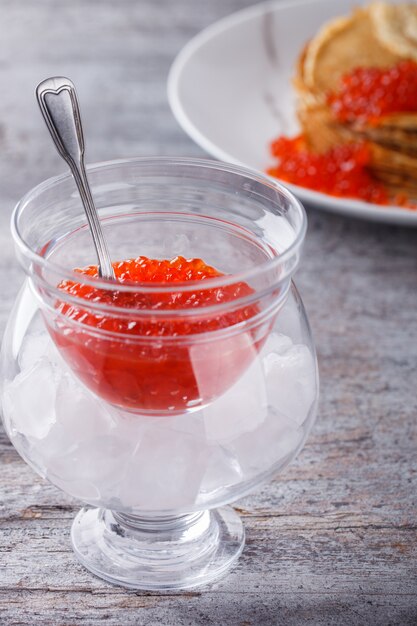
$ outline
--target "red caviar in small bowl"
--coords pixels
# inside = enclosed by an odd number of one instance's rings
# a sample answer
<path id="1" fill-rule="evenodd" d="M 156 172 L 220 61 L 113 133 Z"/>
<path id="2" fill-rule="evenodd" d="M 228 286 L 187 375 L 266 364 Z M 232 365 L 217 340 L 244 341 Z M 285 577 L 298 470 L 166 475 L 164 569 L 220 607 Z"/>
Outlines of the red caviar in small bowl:
<path id="1" fill-rule="evenodd" d="M 258 313 L 257 305 L 239 305 L 239 300 L 252 294 L 253 290 L 244 282 L 229 283 L 224 286 L 180 289 L 191 281 L 195 283 L 223 276 L 221 272 L 197 259 L 176 258 L 172 260 L 155 260 L 142 256 L 137 258 L 113 263 L 116 279 L 122 284 L 137 285 L 137 290 L 102 289 L 85 283 L 66 280 L 58 286 L 64 297 L 55 305 L 59 316 L 52 333 L 55 342 L 66 360 L 84 384 L 108 402 L 138 412 L 183 411 L 206 403 L 227 390 L 256 356 L 257 344 L 252 333 L 245 324 Z M 98 277 L 98 266 L 90 266 L 76 271 L 89 277 Z M 158 290 L 158 286 L 173 285 L 173 289 Z M 108 312 L 109 307 L 116 307 L 114 314 Z M 143 289 L 154 284 L 155 290 Z M 80 298 L 80 305 L 73 299 Z M 70 302 L 65 295 L 73 297 Z"/>

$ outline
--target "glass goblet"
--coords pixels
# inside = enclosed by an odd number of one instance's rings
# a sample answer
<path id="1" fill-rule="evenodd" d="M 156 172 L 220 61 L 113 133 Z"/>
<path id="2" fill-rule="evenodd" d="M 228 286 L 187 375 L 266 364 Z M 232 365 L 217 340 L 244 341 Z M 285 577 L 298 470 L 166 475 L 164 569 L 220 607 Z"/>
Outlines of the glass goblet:
<path id="1" fill-rule="evenodd" d="M 84 214 L 70 175 L 48 180 L 28 193 L 17 205 L 11 222 L 18 258 L 27 276 L 9 319 L 1 352 L 1 406 L 6 433 L 23 459 L 58 488 L 87 504 L 74 519 L 71 536 L 75 554 L 88 569 L 106 580 L 132 588 L 156 590 L 185 589 L 213 581 L 228 570 L 243 550 L 244 532 L 240 518 L 230 505 L 286 466 L 301 449 L 315 418 L 318 394 L 318 376 L 314 345 L 304 308 L 291 277 L 297 267 L 306 230 L 306 216 L 300 203 L 278 183 L 244 168 L 196 159 L 149 158 L 110 162 L 89 167 L 89 177 L 111 254 L 115 261 L 145 256 L 151 259 L 200 258 L 222 274 L 200 282 L 112 284 L 72 270 L 94 263 L 94 251 Z M 107 300 L 79 298 L 61 288 L 67 281 L 108 294 Z M 111 306 L 113 292 L 123 292 L 126 298 L 149 298 L 150 307 Z M 173 310 L 153 305 L 180 298 L 186 304 Z M 117 321 L 111 330 L 99 320 Z M 76 307 L 83 315 L 69 316 Z"/>

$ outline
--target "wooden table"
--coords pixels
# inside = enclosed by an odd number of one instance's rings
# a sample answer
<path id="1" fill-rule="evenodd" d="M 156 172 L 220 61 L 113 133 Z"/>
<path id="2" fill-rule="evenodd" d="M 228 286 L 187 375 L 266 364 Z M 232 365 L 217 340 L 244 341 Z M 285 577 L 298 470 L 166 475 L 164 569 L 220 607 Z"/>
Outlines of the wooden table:
<path id="1" fill-rule="evenodd" d="M 158 594 L 130 592 L 107 584 L 89 574 L 74 559 L 69 540 L 70 523 L 80 505 L 40 479 L 18 456 L 4 434 L 0 434 L 0 625 L 104 624 L 114 626 L 140 624 L 208 624 L 252 626 L 267 624 L 415 624 L 417 620 L 416 566 L 417 350 L 417 231 L 346 219 L 311 210 L 304 260 L 297 277 L 315 335 L 321 368 L 321 400 L 318 421 L 302 454 L 281 476 L 238 504 L 246 525 L 247 545 L 237 567 L 216 586 L 189 593 Z M 211 0 L 205 3 L 188 0 L 101 0 L 0 0 L 0 73 L 3 85 L 0 100 L 0 286 L 0 321 L 2 330 L 23 277 L 15 259 L 9 228 L 9 215 L 17 199 L 36 183 L 65 169 L 50 142 L 33 97 L 35 83 L 52 74 L 70 75 L 77 85 L 84 115 L 89 161 L 139 155 L 204 155 L 181 130 L 169 110 L 166 95 L 166 75 L 177 52 L 197 31 L 221 17 L 251 4 L 253 0 Z"/>

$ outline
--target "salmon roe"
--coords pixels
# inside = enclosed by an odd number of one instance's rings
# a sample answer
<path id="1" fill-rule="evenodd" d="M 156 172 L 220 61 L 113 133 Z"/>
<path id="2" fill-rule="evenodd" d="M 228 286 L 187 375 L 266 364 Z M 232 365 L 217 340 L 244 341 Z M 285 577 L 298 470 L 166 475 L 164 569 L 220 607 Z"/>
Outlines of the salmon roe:
<path id="1" fill-rule="evenodd" d="M 388 204 L 389 200 L 388 194 L 383 185 L 374 180 L 367 169 L 371 159 L 371 152 L 366 143 L 354 143 L 337 146 L 324 153 L 314 153 L 309 150 L 302 134 L 293 138 L 280 137 L 271 144 L 272 155 L 278 159 L 278 163 L 266 172 L 286 182 L 335 196 L 356 198 L 369 202 L 380 204 Z"/>
<path id="2" fill-rule="evenodd" d="M 224 276 L 221 272 L 206 264 L 200 259 L 189 259 L 179 256 L 171 260 L 157 260 L 140 256 L 136 258 L 113 263 L 113 267 L 117 281 L 126 284 L 137 284 L 138 291 L 130 292 L 114 290 L 105 290 L 72 281 L 64 281 L 58 286 L 62 291 L 87 301 L 136 310 L 172 310 L 191 309 L 226 303 L 249 295 L 254 292 L 246 283 L 240 282 L 225 286 L 187 291 L 162 291 L 146 292 L 140 291 L 140 285 L 184 283 L 209 279 Z M 57 307 L 65 316 L 75 321 L 108 331 L 145 336 L 175 336 L 217 330 L 247 320 L 255 314 L 254 307 L 244 307 L 234 311 L 220 314 L 212 314 L 189 321 L 172 319 L 154 320 L 133 315 L 132 319 L 87 311 L 81 306 L 60 302 Z M 98 277 L 98 268 L 96 264 L 75 271 L 90 277 Z"/>
<path id="3" fill-rule="evenodd" d="M 341 122 L 349 122 L 356 121 L 373 123 L 383 116 L 394 113 L 417 111 L 417 63 L 407 59 L 390 68 L 360 67 L 342 77 L 340 90 L 328 95 L 328 103 L 334 116 Z"/>
<path id="4" fill-rule="evenodd" d="M 248 320 L 258 312 L 257 305 L 242 306 L 230 304 L 225 311 L 205 311 L 205 307 L 227 303 L 250 295 L 254 292 L 246 283 L 240 282 L 218 287 L 199 288 L 196 283 L 223 276 L 221 272 L 197 259 L 176 258 L 171 260 L 158 260 L 141 257 L 113 263 L 116 278 L 120 283 L 136 285 L 135 291 L 107 290 L 73 281 L 63 281 L 58 288 L 66 294 L 80 299 L 80 304 L 60 301 L 55 305 L 60 314 L 48 328 L 63 357 L 84 384 L 103 399 L 124 409 L 157 413 L 178 412 L 207 403 L 226 391 L 238 378 L 254 359 L 268 331 L 268 327 L 251 329 L 245 326 L 232 333 L 210 333 Z M 94 303 L 124 308 L 123 313 L 94 311 Z M 97 265 L 77 270 L 81 274 L 94 277 L 98 275 Z M 157 285 L 173 285 L 167 292 L 159 290 Z M 142 288 L 154 284 L 156 289 L 146 293 Z M 157 316 L 156 311 L 169 311 L 163 316 Z M 189 283 L 190 291 L 183 291 L 184 284 Z M 182 309 L 187 309 L 187 315 L 178 314 Z M 195 315 L 189 315 L 189 309 L 196 309 Z M 112 333 L 92 332 L 98 329 Z"/>

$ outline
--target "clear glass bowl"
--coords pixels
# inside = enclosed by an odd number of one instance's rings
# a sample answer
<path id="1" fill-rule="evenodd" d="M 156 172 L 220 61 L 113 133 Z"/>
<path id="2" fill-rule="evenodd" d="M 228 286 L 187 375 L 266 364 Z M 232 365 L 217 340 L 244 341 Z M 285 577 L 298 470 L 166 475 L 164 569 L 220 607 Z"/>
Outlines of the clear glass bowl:
<path id="1" fill-rule="evenodd" d="M 138 589 L 183 589 L 210 582 L 224 573 L 236 561 L 244 545 L 244 532 L 239 516 L 226 505 L 243 496 L 288 464 L 301 449 L 315 418 L 318 395 L 318 371 L 312 337 L 302 302 L 292 281 L 306 231 L 306 216 L 300 203 L 278 183 L 242 168 L 204 160 L 153 158 L 104 163 L 89 168 L 89 177 L 113 261 L 144 256 L 152 258 L 201 258 L 225 275 L 197 283 L 114 285 L 72 271 L 95 262 L 94 250 L 79 198 L 70 175 L 49 180 L 29 192 L 16 207 L 11 223 L 16 251 L 27 276 L 7 325 L 1 356 L 1 401 L 4 426 L 13 444 L 25 461 L 60 489 L 91 506 L 81 510 L 72 526 L 72 543 L 77 556 L 92 572 L 114 583 Z M 175 311 L 123 308 L 75 298 L 57 287 L 65 280 L 133 294 L 139 292 L 168 299 L 186 293 L 188 305 Z M 87 315 L 116 317 L 128 328 L 138 323 L 172 329 L 162 336 L 105 330 L 70 319 L 64 311 L 81 304 Z M 192 307 L 193 293 L 236 288 L 243 283 L 245 287 L 232 301 L 213 300 L 206 306 Z M 198 332 L 179 334 L 174 330 L 181 324 L 196 325 Z M 239 320 L 212 330 L 210 320 Z M 245 320 L 235 315 L 249 310 Z"/>

